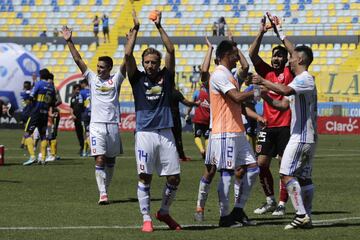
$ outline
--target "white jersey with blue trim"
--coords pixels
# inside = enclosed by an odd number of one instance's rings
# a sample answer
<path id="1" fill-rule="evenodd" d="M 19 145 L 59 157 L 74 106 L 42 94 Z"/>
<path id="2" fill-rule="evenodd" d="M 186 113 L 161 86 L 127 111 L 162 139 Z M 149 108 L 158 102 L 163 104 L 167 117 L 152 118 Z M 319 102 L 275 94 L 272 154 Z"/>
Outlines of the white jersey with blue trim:
<path id="1" fill-rule="evenodd" d="M 87 69 L 83 76 L 88 80 L 90 86 L 91 102 L 91 122 L 104 123 L 119 123 L 120 108 L 119 99 L 120 87 L 124 79 L 124 77 L 119 70 L 114 75 L 110 75 L 109 79 L 102 79 L 92 71 L 89 69 Z"/>
<path id="2" fill-rule="evenodd" d="M 297 75 L 294 79 L 288 86 L 295 90 L 295 94 L 288 97 L 290 102 L 291 116 L 291 136 L 289 141 L 295 142 L 308 143 L 312 143 L 316 142 L 317 136 L 317 91 L 314 79 L 306 70 L 299 75 Z"/>

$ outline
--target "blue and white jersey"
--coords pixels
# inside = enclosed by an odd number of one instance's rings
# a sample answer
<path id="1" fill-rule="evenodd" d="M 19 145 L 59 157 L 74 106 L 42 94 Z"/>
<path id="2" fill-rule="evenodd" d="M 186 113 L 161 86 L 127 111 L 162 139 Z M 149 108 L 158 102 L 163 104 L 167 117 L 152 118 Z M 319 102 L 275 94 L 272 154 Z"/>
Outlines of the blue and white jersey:
<path id="1" fill-rule="evenodd" d="M 44 80 L 39 80 L 41 81 L 36 82 L 30 94 L 30 96 L 33 100 L 33 102 L 31 110 L 31 114 L 47 114 L 50 107 L 50 106 L 54 106 L 55 102 L 55 89 L 53 85 L 48 82 Z"/>
<path id="2" fill-rule="evenodd" d="M 136 71 L 132 79 L 130 79 L 135 102 L 136 120 L 136 131 L 149 131 L 174 127 L 173 126 L 173 122 L 171 110 L 171 95 L 174 82 L 174 75 L 164 68 L 159 72 L 160 80 L 156 82 L 149 80 L 145 72 Z"/>
<path id="3" fill-rule="evenodd" d="M 80 95 L 80 101 L 83 103 L 84 109 L 82 113 L 82 120 L 84 121 L 88 121 L 86 120 L 90 119 L 91 113 L 91 96 L 90 89 L 88 88 L 83 88 L 85 89 L 81 89 L 80 92 L 79 97 Z"/>
<path id="4" fill-rule="evenodd" d="M 307 71 L 305 71 L 299 75 L 297 75 L 294 79 L 288 86 L 295 90 L 296 94 L 288 97 L 290 102 L 291 116 L 291 136 L 289 141 L 305 143 L 312 143 L 316 142 L 317 136 L 317 91 L 314 79 Z"/>
<path id="5" fill-rule="evenodd" d="M 83 76 L 88 80 L 90 86 L 91 106 L 91 122 L 104 123 L 119 123 L 120 119 L 120 109 L 119 98 L 120 88 L 124 78 L 120 71 L 119 71 L 113 75 L 110 75 L 109 79 L 102 79 L 96 74 L 92 70 L 87 69 Z"/>

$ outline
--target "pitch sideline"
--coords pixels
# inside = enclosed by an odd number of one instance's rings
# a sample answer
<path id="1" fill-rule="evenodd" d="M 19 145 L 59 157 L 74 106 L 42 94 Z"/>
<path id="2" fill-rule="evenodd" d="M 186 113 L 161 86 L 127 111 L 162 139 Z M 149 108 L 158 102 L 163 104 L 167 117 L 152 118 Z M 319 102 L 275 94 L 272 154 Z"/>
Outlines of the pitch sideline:
<path id="1" fill-rule="evenodd" d="M 10 230 L 15 230 L 13 231 L 20 230 L 69 230 L 90 229 L 139 229 L 142 227 L 140 226 L 135 226 L 137 225 L 129 226 L 119 226 L 116 225 L 112 226 L 66 226 L 60 227 L 62 226 L 54 227 L 0 227 L 0 231 L 3 230 L 9 231 Z M 321 226 L 332 225 L 339 222 L 342 222 L 350 220 L 360 220 L 360 217 L 350 217 L 348 218 L 329 219 L 319 220 L 314 220 L 313 223 L 314 226 Z M 219 225 L 209 224 L 189 224 L 187 225 L 182 225 L 183 228 L 196 227 L 216 227 Z M 168 226 L 164 225 L 157 225 L 154 227 L 159 228 L 168 228 Z M 266 224 L 266 226 L 278 226 L 278 224 Z"/>

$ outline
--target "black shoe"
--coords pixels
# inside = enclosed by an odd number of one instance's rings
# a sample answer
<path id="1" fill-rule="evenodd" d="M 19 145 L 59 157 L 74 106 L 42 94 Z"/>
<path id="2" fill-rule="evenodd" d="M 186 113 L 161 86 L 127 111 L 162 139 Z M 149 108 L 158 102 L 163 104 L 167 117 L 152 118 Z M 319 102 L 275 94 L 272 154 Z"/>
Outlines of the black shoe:
<path id="1" fill-rule="evenodd" d="M 242 208 L 233 208 L 233 209 L 230 215 L 234 221 L 238 222 L 245 226 L 255 226 L 256 224 L 256 222 L 250 220 L 243 210 Z"/>
<path id="2" fill-rule="evenodd" d="M 231 214 L 226 216 L 220 217 L 219 223 L 219 227 L 232 227 L 230 228 L 238 227 L 242 227 L 243 225 L 242 223 L 238 223 L 232 219 L 232 218 Z"/>

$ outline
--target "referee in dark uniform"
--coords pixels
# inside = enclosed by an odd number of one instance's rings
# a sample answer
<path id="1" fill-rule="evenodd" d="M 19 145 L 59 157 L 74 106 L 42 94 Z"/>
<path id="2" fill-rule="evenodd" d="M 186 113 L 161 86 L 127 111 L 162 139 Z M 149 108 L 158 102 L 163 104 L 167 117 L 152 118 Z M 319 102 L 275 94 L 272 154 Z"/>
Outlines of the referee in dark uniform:
<path id="1" fill-rule="evenodd" d="M 84 147 L 84 137 L 82 124 L 81 119 L 81 115 L 84 110 L 84 103 L 82 98 L 80 94 L 80 84 L 74 84 L 73 89 L 72 96 L 70 102 L 70 110 L 71 118 L 73 119 L 75 127 L 76 134 L 79 142 L 80 147 L 79 154 L 81 155 L 83 151 Z"/>

